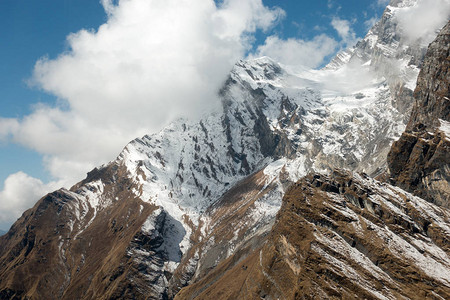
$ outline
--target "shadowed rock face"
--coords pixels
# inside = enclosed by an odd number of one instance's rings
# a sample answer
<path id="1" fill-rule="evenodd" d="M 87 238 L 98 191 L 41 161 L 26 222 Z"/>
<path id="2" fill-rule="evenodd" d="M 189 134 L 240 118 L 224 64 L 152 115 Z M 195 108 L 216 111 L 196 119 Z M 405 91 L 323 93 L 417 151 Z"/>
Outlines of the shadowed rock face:
<path id="1" fill-rule="evenodd" d="M 232 256 L 222 262 L 201 280 L 181 290 L 175 299 L 354 299 L 358 298 L 371 299 L 398 299 L 404 297 L 412 299 L 450 298 L 450 271 L 449 222 L 450 214 L 448 210 L 436 206 L 394 187 L 363 176 L 343 171 L 335 171 L 331 176 L 308 175 L 289 189 L 285 196 L 274 225 L 264 244 L 241 261 Z"/>
<path id="2" fill-rule="evenodd" d="M 448 125 L 450 120 L 450 93 L 449 89 L 450 77 L 450 57 L 449 53 L 450 35 L 450 21 L 441 31 L 435 40 L 430 45 L 417 81 L 417 86 L 414 93 L 415 102 L 412 114 L 405 132 L 393 145 L 388 156 L 389 173 L 391 182 L 429 201 L 450 208 L 450 129 Z"/>
<path id="3" fill-rule="evenodd" d="M 398 141 L 394 143 L 388 156 L 388 160 L 391 182 L 400 187 L 435 204 L 450 208 L 450 141 L 446 133 L 436 130 L 433 132 L 422 130 L 418 131 L 405 132 Z"/>
<path id="4" fill-rule="evenodd" d="M 44 196 L 32 209 L 25 212 L 5 236 L 0 237 L 0 299 L 116 299 L 127 298 L 144 299 L 149 295 L 159 293 L 150 289 L 151 284 L 148 274 L 152 274 L 153 281 L 163 280 L 164 274 L 154 271 L 152 266 L 163 263 L 165 253 L 159 249 L 160 239 L 154 232 L 142 233 L 141 228 L 148 215 L 155 211 L 156 207 L 141 201 L 128 191 L 132 183 L 122 174 L 123 167 L 112 165 L 101 170 L 94 170 L 83 183 L 76 186 L 70 191 L 63 189 Z M 95 206 L 93 201 L 86 203 L 85 197 L 92 199 L 98 192 L 100 185 L 96 184 L 101 180 L 105 183 L 102 196 L 97 203 L 112 202 L 107 207 Z M 135 253 L 147 253 L 152 258 L 143 263 L 139 260 L 140 256 Z M 161 229 L 166 220 L 162 219 L 159 226 L 155 230 Z"/>
<path id="5" fill-rule="evenodd" d="M 450 79 L 450 22 L 440 30 L 439 34 L 436 38 L 429 46 L 420 72 L 417 81 L 417 85 L 414 94 L 415 103 L 413 109 L 406 131 L 412 131 L 419 123 L 429 128 L 439 127 L 441 125 L 439 119 L 447 121 L 450 121 L 450 93 L 449 89 Z"/>

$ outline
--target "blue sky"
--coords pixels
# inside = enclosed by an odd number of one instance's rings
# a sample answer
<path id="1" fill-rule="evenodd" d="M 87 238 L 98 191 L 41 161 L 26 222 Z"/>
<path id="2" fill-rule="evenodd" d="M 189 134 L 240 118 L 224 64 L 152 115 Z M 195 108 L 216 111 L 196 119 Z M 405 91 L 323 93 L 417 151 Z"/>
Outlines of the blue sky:
<path id="1" fill-rule="evenodd" d="M 338 39 L 337 31 L 330 24 L 332 19 L 336 17 L 350 21 L 353 29 L 358 37 L 363 37 L 367 32 L 368 27 L 366 22 L 373 18 L 379 19 L 387 4 L 386 1 L 351 0 L 343 1 L 338 1 L 334 0 L 328 1 L 324 0 L 314 1 L 296 1 L 292 0 L 288 1 L 267 0 L 263 2 L 269 6 L 277 6 L 286 11 L 286 18 L 274 30 L 280 37 L 285 38 L 295 37 L 305 39 L 311 38 L 319 33 L 325 33 Z"/>
<path id="2" fill-rule="evenodd" d="M 39 58 L 43 56 L 54 57 L 67 49 L 66 36 L 83 28 L 96 28 L 106 21 L 106 15 L 99 1 L 87 0 L 42 0 L 38 1 L 24 0 L 1 0 L 0 5 L 0 100 L 0 117 L 7 118 L 21 118 L 31 113 L 35 104 L 42 102 L 52 103 L 56 101 L 54 96 L 41 91 L 38 87 L 31 87 L 27 81 L 31 78 L 34 65 Z M 45 171 L 40 153 L 12 143 L 0 143 L 0 187 L 7 176 L 18 171 L 24 171 L 32 176 L 48 180 L 50 175 Z"/>
<path id="3" fill-rule="evenodd" d="M 70 100 L 74 95 L 67 92 L 68 88 L 59 88 L 65 84 L 69 85 L 74 79 L 65 73 L 61 73 L 69 79 L 63 84 L 49 75 L 58 74 L 58 56 L 71 53 L 73 45 L 82 45 L 86 41 L 92 41 L 98 28 L 108 20 L 108 16 L 99 0 L 1 0 L 0 5 L 0 119 L 8 120 L 21 127 L 26 119 L 32 116 L 39 120 L 43 117 L 35 112 L 60 114 L 58 121 L 51 120 L 59 125 L 65 117 L 77 119 L 82 113 L 82 107 L 73 115 L 64 114 L 65 110 L 71 110 L 79 100 Z M 245 28 L 231 28 L 252 37 L 250 47 L 242 45 L 242 41 L 235 45 L 226 44 L 236 53 L 228 59 L 257 52 L 258 46 L 264 45 L 267 36 L 277 36 L 280 40 L 293 39 L 308 41 L 320 35 L 324 35 L 337 43 L 332 45 L 333 51 L 325 51 L 314 67 L 320 67 L 341 48 L 348 46 L 333 24 L 333 20 L 345 21 L 354 37 L 363 37 L 367 31 L 369 23 L 382 14 L 386 1 L 349 0 L 345 1 L 324 0 L 318 1 L 305 1 L 289 0 L 285 1 L 263 0 L 266 11 L 255 4 L 252 8 L 259 19 L 254 21 L 256 30 Z M 37 121 L 22 131 L 22 138 L 7 133 L 1 138 L 1 131 L 7 132 L 5 123 L 0 123 L 0 151 L 0 191 L 4 189 L 4 181 L 9 175 L 22 172 L 28 175 L 16 178 L 41 180 L 44 185 L 48 182 L 55 181 L 54 188 L 60 184 L 69 184 L 76 176 L 66 178 L 61 174 L 66 166 L 62 162 L 72 155 L 68 149 L 64 150 L 61 144 L 71 137 L 59 127 L 54 135 L 61 134 L 65 139 L 58 140 L 45 136 L 46 127 L 33 133 L 30 129 Z M 106 147 L 114 148 L 103 156 L 80 156 L 70 162 L 70 167 L 77 166 L 78 170 L 85 168 L 84 173 L 97 164 L 109 161 L 117 154 L 134 133 L 130 129 L 120 133 L 120 143 L 105 142 Z M 78 32 L 84 28 L 94 34 L 79 37 L 71 44 L 65 39 L 69 34 Z M 157 128 L 150 124 L 139 123 L 140 129 L 135 134 L 145 133 L 145 128 Z M 0 217 L 0 228 L 6 228 L 12 221 Z M 39 61 L 43 62 L 40 75 L 36 77 L 35 64 Z M 95 151 L 86 146 L 79 151 Z M 38 200 L 37 198 L 26 202 L 23 207 Z M 119 15 L 120 11 L 116 9 L 108 13 Z M 196 8 L 188 7 L 187 11 L 194 13 Z M 70 131 L 70 134 L 84 134 L 81 132 Z M 115 28 L 116 34 L 126 34 Z M 280 8 L 285 12 L 275 11 L 274 7 Z M 224 65 L 222 70 L 227 70 L 230 65 Z M 84 123 L 87 119 L 81 119 L 77 124 Z M 40 191 L 38 187 L 33 186 L 33 191 Z M 117 21 L 114 26 L 119 27 L 121 23 Z M 82 165 L 83 160 L 89 161 L 86 165 Z M 223 34 L 237 34 L 231 31 Z M 104 104 L 98 104 L 99 111 Z M 176 6 L 166 8 L 176 10 Z M 257 4 L 257 0 L 249 1 Z M 214 59 L 213 52 L 210 59 Z M 122 130 L 115 128 L 115 132 Z M 39 141 L 41 135 L 43 141 Z"/>

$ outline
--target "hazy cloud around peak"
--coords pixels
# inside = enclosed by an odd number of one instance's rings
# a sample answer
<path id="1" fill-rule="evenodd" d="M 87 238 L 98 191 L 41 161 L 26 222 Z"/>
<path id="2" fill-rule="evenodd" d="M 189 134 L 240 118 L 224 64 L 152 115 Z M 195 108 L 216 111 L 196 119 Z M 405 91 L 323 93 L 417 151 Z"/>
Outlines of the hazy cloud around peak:
<path id="1" fill-rule="evenodd" d="M 323 64 L 326 57 L 334 53 L 338 44 L 334 39 L 322 34 L 315 37 L 311 40 L 304 40 L 291 38 L 286 40 L 283 40 L 276 36 L 271 36 L 267 38 L 264 44 L 259 46 L 256 50 L 256 53 L 250 56 L 250 58 L 264 56 L 268 56 L 283 64 L 297 66 L 302 66 L 312 68 L 316 68 Z"/>
<path id="2" fill-rule="evenodd" d="M 109 15 L 108 21 L 95 32 L 83 30 L 68 36 L 67 41 L 71 50 L 54 59 L 42 58 L 35 65 L 33 80 L 35 84 L 66 102 L 68 110 L 57 107 L 42 106 L 20 121 L 20 126 L 15 128 L 14 135 L 16 141 L 47 155 L 74 157 L 96 165 L 105 157 L 113 158 L 127 142 L 137 136 L 157 130 L 169 121 L 181 115 L 196 116 L 218 104 L 216 94 L 234 63 L 242 57 L 247 48 L 246 37 L 258 29 L 266 30 L 285 13 L 279 9 L 271 10 L 264 6 L 260 0 L 226 0 L 217 8 L 213 0 L 120 0 L 116 6 L 113 1 L 103 0 L 102 4 Z M 54 176 L 63 176 L 56 170 L 51 170 Z M 85 151 L 89 146 L 100 151 Z"/>
<path id="3" fill-rule="evenodd" d="M 450 0 L 418 0 L 417 5 L 409 8 L 400 10 L 396 15 L 400 28 L 406 38 L 414 42 L 420 39 L 421 43 L 425 45 L 429 44 L 435 37 L 437 31 L 445 25 L 450 18 Z"/>

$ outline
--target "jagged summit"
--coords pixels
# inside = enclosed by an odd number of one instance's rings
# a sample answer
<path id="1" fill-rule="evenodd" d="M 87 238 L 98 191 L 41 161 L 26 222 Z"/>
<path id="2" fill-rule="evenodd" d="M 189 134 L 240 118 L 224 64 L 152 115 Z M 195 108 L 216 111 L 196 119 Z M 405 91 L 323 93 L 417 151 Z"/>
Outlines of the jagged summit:
<path id="1" fill-rule="evenodd" d="M 417 77 L 428 45 L 419 40 L 408 39 L 399 21 L 398 16 L 413 8 L 418 4 L 418 0 L 399 0 L 397 1 L 391 1 L 385 10 L 380 20 L 368 31 L 367 35 L 352 48 L 345 50 L 337 55 L 324 69 L 333 70 L 337 70 L 349 66 L 364 66 L 376 75 L 375 76 L 384 78 L 389 86 L 393 99 L 393 106 L 408 118 L 403 121 L 407 122 L 413 102 L 412 93 L 415 87 Z"/>
<path id="2" fill-rule="evenodd" d="M 353 48 L 347 49 L 338 54 L 324 69 L 337 69 L 351 62 L 356 62 L 360 64 L 369 64 L 375 69 L 384 72 L 389 72 L 386 65 L 388 59 L 396 58 L 407 61 L 406 65 L 414 65 L 418 67 L 425 54 L 426 48 L 415 41 L 408 40 L 404 35 L 403 30 L 399 24 L 398 15 L 408 10 L 417 5 L 417 0 L 407 1 L 409 0 L 400 0 L 396 1 L 391 1 L 385 10 L 380 20 L 377 21 L 362 40 L 357 43 Z"/>

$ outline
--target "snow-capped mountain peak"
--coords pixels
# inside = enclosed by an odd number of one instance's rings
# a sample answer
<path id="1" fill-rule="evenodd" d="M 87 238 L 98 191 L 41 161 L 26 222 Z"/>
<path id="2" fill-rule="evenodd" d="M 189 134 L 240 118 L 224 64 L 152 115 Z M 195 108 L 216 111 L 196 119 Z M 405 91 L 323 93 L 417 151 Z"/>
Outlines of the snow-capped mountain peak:
<path id="1" fill-rule="evenodd" d="M 267 57 L 238 61 L 218 94 L 222 102 L 221 109 L 196 121 L 179 119 L 159 132 L 135 139 L 127 145 L 114 161 L 90 172 L 85 180 L 68 190 L 57 191 L 44 197 L 13 226 L 10 233 L 1 238 L 0 258 L 9 268 L 1 271 L 0 296 L 14 294 L 19 288 L 1 285 L 13 281 L 11 269 L 23 274 L 30 274 L 48 265 L 56 277 L 52 282 L 43 274 L 37 274 L 24 285 L 35 283 L 42 287 L 42 298 L 49 298 L 56 288 L 59 298 L 93 298 L 102 294 L 105 298 L 150 297 L 161 299 L 172 298 L 185 285 L 200 280 L 209 280 L 219 272 L 218 278 L 247 255 L 257 269 L 256 275 L 276 285 L 265 266 L 270 265 L 262 252 L 280 254 L 285 258 L 303 259 L 295 256 L 288 237 L 280 238 L 282 252 L 273 251 L 266 239 L 274 224 L 286 190 L 293 185 L 298 193 L 306 196 L 297 201 L 285 202 L 284 212 L 289 211 L 288 203 L 308 211 L 307 195 L 325 195 L 328 205 L 342 205 L 343 210 L 329 209 L 331 216 L 315 210 L 313 218 L 321 221 L 312 227 L 324 232 L 335 216 L 352 219 L 361 226 L 376 222 L 378 233 L 383 231 L 382 224 L 388 224 L 388 237 L 403 245 L 390 215 L 409 205 L 427 207 L 422 200 L 356 173 L 330 175 L 337 167 L 376 176 L 386 172 L 386 158 L 392 143 L 403 131 L 413 103 L 413 86 L 426 49 L 423 45 L 404 38 L 398 27 L 398 14 L 417 5 L 417 1 L 394 1 L 387 8 L 381 19 L 355 47 L 341 53 L 321 71 L 282 65 Z M 335 258 L 323 252 L 329 245 L 322 233 L 315 232 L 315 254 L 321 253 L 332 266 L 337 264 Z M 333 232 L 333 242 L 369 265 L 370 259 L 356 252 L 348 241 L 335 235 L 337 226 Z M 407 228 L 433 215 L 426 213 L 409 217 L 401 210 L 401 226 Z M 415 244 L 441 256 L 441 249 L 421 235 L 419 239 L 410 238 Z M 398 288 L 376 265 L 372 266 L 394 291 Z M 317 172 L 323 175 L 310 175 L 303 186 L 293 184 L 310 172 Z M 296 276 L 302 273 L 293 260 L 286 260 Z M 426 233 L 430 224 L 424 221 L 420 234 Z M 422 254 L 416 256 L 423 260 L 436 262 Z M 447 269 L 449 259 L 445 259 L 440 269 Z M 393 297 L 391 290 L 378 293 Z M 443 120 L 440 125 L 446 128 L 447 120 Z M 238 271 L 247 270 L 244 263 Z M 275 229 L 284 227 L 275 222 Z M 404 223 L 414 217 L 414 222 Z M 364 272 L 367 282 L 372 282 Z M 439 228 L 447 228 L 439 222 Z"/>

